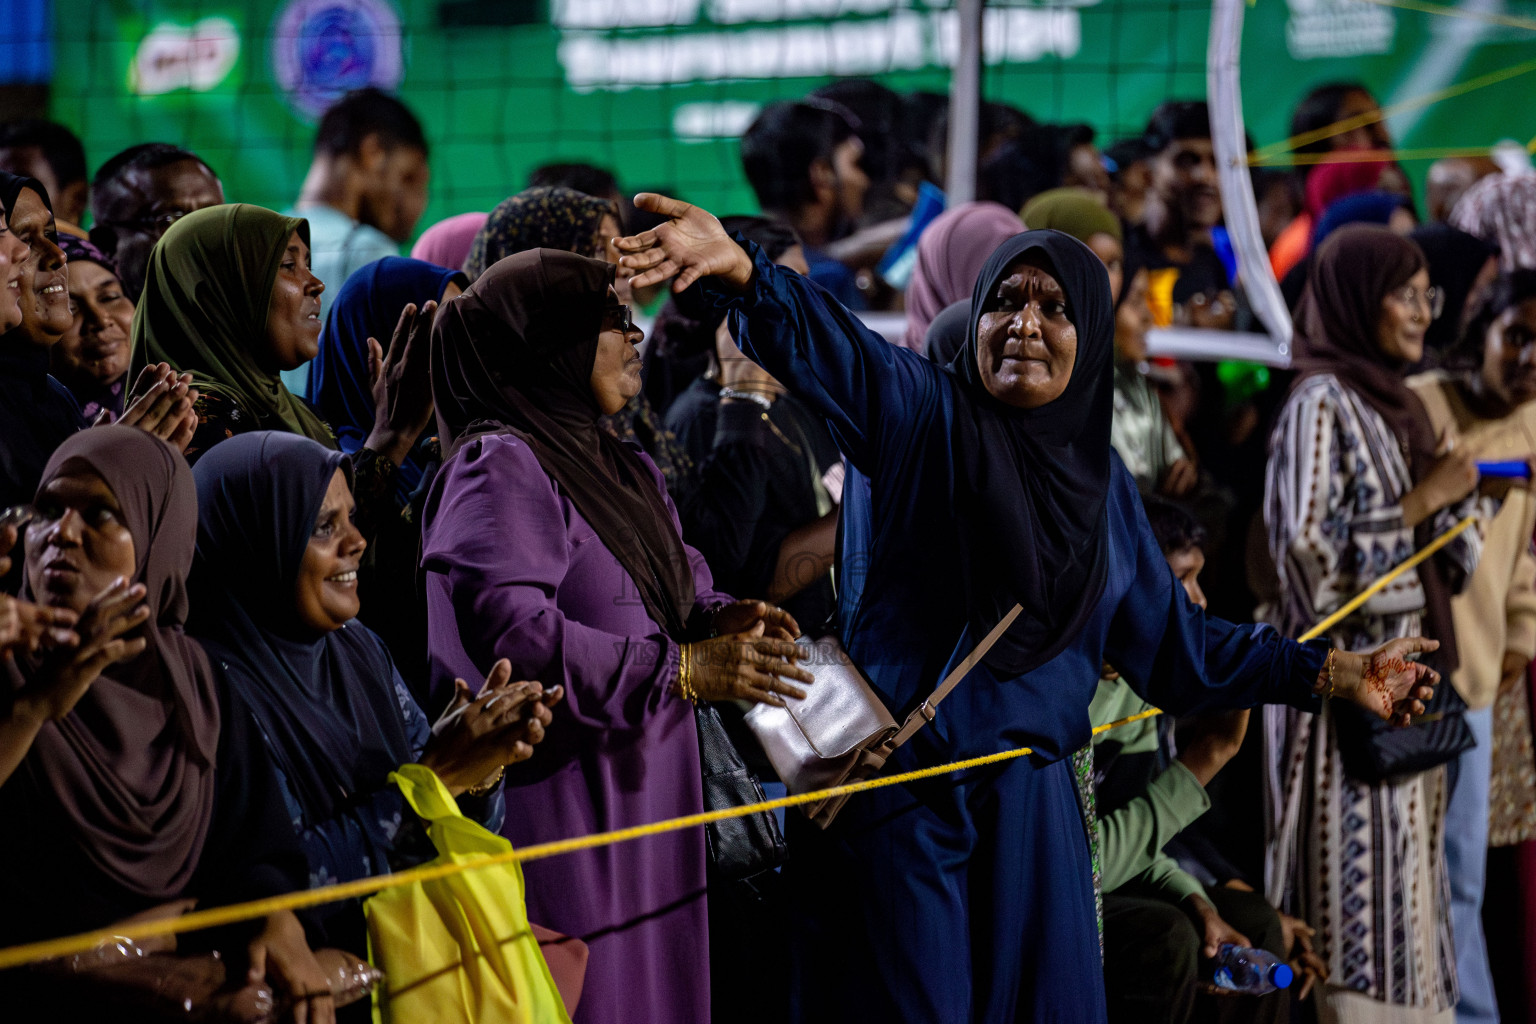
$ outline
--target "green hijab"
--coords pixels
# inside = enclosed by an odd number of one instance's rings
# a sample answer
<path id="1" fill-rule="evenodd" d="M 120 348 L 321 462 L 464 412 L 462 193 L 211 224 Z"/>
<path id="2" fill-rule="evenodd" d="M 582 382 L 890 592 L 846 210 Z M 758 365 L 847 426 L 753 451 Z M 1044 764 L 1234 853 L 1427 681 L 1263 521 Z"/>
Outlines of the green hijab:
<path id="1" fill-rule="evenodd" d="M 1038 194 L 1025 205 L 1022 211 L 1023 221 L 1028 229 L 1053 229 L 1066 233 L 1086 244 L 1094 234 L 1104 233 L 1121 242 L 1123 233 L 1120 220 L 1097 194 L 1080 188 L 1058 188 Z"/>
<path id="2" fill-rule="evenodd" d="M 334 432 L 306 405 L 286 389 L 277 373 L 261 367 L 255 354 L 266 345 L 266 322 L 271 295 L 289 239 L 295 231 L 309 245 L 308 222 L 245 203 L 208 207 L 176 220 L 153 248 L 133 323 L 132 380 L 145 365 L 160 362 L 193 374 L 193 387 L 232 401 L 257 419 L 252 429 L 282 430 L 306 436 L 335 449 Z"/>

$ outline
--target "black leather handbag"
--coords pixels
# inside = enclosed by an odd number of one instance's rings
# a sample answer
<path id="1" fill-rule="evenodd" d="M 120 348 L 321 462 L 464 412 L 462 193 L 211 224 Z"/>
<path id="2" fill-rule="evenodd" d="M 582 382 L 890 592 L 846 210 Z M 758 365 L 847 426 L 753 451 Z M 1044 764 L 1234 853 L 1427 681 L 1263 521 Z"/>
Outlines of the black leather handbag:
<path id="1" fill-rule="evenodd" d="M 780 866 L 787 857 L 787 846 L 773 812 L 760 812 L 710 823 L 706 827 L 706 842 L 710 865 L 719 876 L 732 881 L 744 880 Z M 703 783 L 703 804 L 706 811 L 746 806 L 766 799 L 760 782 L 747 765 L 723 722 L 720 710 L 713 705 L 701 703 L 695 709 Z"/>
<path id="2" fill-rule="evenodd" d="M 1373 784 L 1446 764 L 1477 744 L 1464 716 L 1468 707 L 1447 679 L 1435 688 L 1435 696 L 1426 703 L 1426 712 L 1406 727 L 1394 726 L 1357 706 L 1336 700 L 1333 704 L 1340 758 L 1345 771 L 1352 779 Z"/>

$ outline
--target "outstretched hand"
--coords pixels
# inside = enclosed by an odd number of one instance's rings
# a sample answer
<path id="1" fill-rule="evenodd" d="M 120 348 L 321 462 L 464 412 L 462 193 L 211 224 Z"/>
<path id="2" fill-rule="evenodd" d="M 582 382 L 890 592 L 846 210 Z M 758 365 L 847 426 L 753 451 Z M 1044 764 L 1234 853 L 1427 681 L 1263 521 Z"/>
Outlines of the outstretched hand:
<path id="1" fill-rule="evenodd" d="M 1400 726 L 1410 725 L 1412 717 L 1424 714 L 1426 701 L 1432 699 L 1435 685 L 1440 682 L 1440 675 L 1423 663 L 1408 659 L 1415 654 L 1431 652 L 1439 648 L 1439 641 L 1421 637 L 1407 637 L 1390 640 L 1369 654 L 1353 654 L 1336 650 L 1334 696 L 1353 702 L 1376 716 Z"/>
<path id="2" fill-rule="evenodd" d="M 639 234 L 616 239 L 615 244 L 621 255 L 620 266 L 633 274 L 630 283 L 632 288 L 645 288 L 673 279 L 673 292 L 682 292 L 702 277 L 715 276 L 732 288 L 742 291 L 751 280 L 754 265 L 746 253 L 725 231 L 717 218 L 703 209 L 684 202 L 654 193 L 640 193 L 634 197 L 635 208 L 667 216 L 667 222 Z"/>

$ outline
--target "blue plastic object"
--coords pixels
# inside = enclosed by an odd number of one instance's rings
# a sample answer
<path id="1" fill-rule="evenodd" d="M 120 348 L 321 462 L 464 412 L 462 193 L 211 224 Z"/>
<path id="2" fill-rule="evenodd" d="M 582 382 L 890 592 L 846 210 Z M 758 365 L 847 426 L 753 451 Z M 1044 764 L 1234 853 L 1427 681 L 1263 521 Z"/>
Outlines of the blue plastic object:
<path id="1" fill-rule="evenodd" d="M 1529 479 L 1531 475 L 1529 463 L 1523 460 L 1506 460 L 1502 461 L 1478 461 L 1477 466 L 1479 474 L 1484 477 L 1495 478 Z"/>

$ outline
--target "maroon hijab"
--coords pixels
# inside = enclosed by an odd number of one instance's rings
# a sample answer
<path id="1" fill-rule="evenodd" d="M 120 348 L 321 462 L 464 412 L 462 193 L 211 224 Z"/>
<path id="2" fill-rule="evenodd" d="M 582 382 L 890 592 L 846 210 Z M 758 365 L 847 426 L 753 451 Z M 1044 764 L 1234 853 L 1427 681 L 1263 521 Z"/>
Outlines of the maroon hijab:
<path id="1" fill-rule="evenodd" d="M 1384 354 L 1377 333 L 1384 298 L 1428 266 L 1424 254 L 1414 242 L 1383 227 L 1357 224 L 1344 227 L 1330 235 L 1320 249 L 1297 312 L 1294 366 L 1299 380 L 1318 374 L 1332 374 L 1378 412 L 1398 440 L 1414 483 L 1424 479 L 1437 461 L 1437 443 L 1427 412 L 1404 378 L 1412 365 Z M 1450 610 L 1451 586 L 1438 557 L 1419 569 L 1426 597 L 1426 634 L 1442 642 L 1433 660 L 1436 668 L 1447 674 L 1459 664 Z M 1431 539 L 1432 521 L 1427 519 L 1418 529 L 1417 545 L 1421 547 Z"/>
<path id="2" fill-rule="evenodd" d="M 183 458 L 162 441 L 136 428 L 114 425 L 83 430 L 64 442 L 46 465 L 39 490 L 60 474 L 84 470 L 99 475 L 113 492 L 135 545 L 136 581 L 146 586 L 150 617 L 140 633 L 149 641 L 145 652 L 130 662 L 108 666 L 68 716 L 44 725 L 24 763 L 34 785 L 50 797 L 58 815 L 102 873 L 129 891 L 157 901 L 179 896 L 193 877 L 211 822 L 220 716 L 215 677 L 204 650 L 182 631 L 189 606 L 186 585 L 196 544 L 197 500 L 192 475 Z M 18 659 L 9 666 L 12 687 L 26 686 L 35 670 L 33 663 Z"/>

